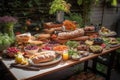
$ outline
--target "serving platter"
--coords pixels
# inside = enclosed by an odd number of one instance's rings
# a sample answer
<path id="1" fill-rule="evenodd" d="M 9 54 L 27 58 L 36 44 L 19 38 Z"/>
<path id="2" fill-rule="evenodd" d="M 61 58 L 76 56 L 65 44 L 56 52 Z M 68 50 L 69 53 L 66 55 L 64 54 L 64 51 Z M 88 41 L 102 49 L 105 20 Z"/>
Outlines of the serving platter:
<path id="1" fill-rule="evenodd" d="M 33 63 L 32 60 L 29 60 L 30 65 L 33 66 L 38 66 L 36 67 L 42 66 L 46 66 L 54 64 L 60 62 L 62 60 L 62 56 L 60 55 L 59 54 L 56 58 L 51 61 L 46 62 L 42 62 L 38 64 Z"/>

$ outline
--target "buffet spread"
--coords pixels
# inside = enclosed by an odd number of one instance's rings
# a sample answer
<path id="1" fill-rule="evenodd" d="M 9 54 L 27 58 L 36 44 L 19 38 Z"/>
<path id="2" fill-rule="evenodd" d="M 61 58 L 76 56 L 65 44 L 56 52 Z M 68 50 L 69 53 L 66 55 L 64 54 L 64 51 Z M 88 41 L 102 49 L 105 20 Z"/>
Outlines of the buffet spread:
<path id="1" fill-rule="evenodd" d="M 112 31 L 105 27 L 101 27 L 101 28 L 97 33 L 95 26 L 91 25 L 90 26 L 86 26 L 83 28 L 78 28 L 76 27 L 76 23 L 68 20 L 66 20 L 62 23 L 64 24 L 59 24 L 47 23 L 44 25 L 44 29 L 43 32 L 35 34 L 34 35 L 29 32 L 30 33 L 27 33 L 16 35 L 16 40 L 14 46 L 10 46 L 10 47 L 3 51 L 3 55 L 5 55 L 6 56 L 2 58 L 13 59 L 14 61 L 14 63 L 10 64 L 12 67 L 39 70 L 39 67 L 43 66 L 42 67 L 56 64 L 61 62 L 62 61 L 72 60 L 75 61 L 79 60 L 84 57 L 94 54 L 99 54 L 105 49 L 109 49 L 115 47 L 120 46 L 119 38 L 115 38 L 116 32 Z"/>

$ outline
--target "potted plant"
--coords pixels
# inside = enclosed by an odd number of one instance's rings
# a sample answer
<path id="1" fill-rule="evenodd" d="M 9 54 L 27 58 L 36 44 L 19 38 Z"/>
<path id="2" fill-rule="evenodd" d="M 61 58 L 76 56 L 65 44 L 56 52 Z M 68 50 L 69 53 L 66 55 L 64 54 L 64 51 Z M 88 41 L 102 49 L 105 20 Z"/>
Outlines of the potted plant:
<path id="1" fill-rule="evenodd" d="M 64 19 L 64 12 L 69 13 L 70 11 L 71 4 L 66 2 L 65 0 L 54 0 L 51 4 L 49 13 L 52 14 L 56 13 L 56 20 L 58 23 L 62 23 L 62 22 Z"/>

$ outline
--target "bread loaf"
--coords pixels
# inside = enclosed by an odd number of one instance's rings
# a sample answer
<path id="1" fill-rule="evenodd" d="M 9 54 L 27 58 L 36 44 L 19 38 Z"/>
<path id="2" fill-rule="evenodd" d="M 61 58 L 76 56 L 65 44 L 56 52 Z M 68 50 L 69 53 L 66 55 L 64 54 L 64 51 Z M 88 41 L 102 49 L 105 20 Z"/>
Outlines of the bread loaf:
<path id="1" fill-rule="evenodd" d="M 77 29 L 73 31 L 66 32 L 62 32 L 58 34 L 58 39 L 69 39 L 82 36 L 84 35 L 84 31 L 81 27 L 80 29 Z"/>
<path id="2" fill-rule="evenodd" d="M 37 53 L 33 56 L 31 57 L 33 58 L 31 58 L 34 63 L 37 64 L 41 62 L 45 62 L 53 60 L 55 57 L 56 59 L 56 55 L 54 51 L 42 51 L 44 52 Z"/>
<path id="3" fill-rule="evenodd" d="M 42 40 L 49 39 L 50 38 L 50 34 L 46 34 L 43 33 L 39 34 L 35 37 L 37 37 L 37 40 Z"/>
<path id="4" fill-rule="evenodd" d="M 70 39 L 71 40 L 80 41 L 84 41 L 89 39 L 89 36 L 80 36 L 82 37 L 78 37 Z"/>
<path id="5" fill-rule="evenodd" d="M 30 40 L 29 43 L 31 44 L 40 45 L 38 44 L 43 44 L 43 42 L 42 41 L 38 41 Z"/>
<path id="6" fill-rule="evenodd" d="M 44 32 L 48 34 L 51 34 L 55 31 L 62 31 L 62 27 L 58 27 L 56 28 L 44 29 Z"/>
<path id="7" fill-rule="evenodd" d="M 45 29 L 49 29 L 54 28 L 62 27 L 63 24 L 59 24 L 51 22 L 46 22 L 48 23 L 44 23 L 43 25 Z"/>

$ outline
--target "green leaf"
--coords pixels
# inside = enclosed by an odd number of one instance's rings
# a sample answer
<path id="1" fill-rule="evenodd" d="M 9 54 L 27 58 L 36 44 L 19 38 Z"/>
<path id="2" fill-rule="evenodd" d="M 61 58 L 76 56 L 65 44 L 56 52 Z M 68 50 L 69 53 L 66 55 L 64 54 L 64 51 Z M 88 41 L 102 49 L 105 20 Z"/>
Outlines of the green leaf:
<path id="1" fill-rule="evenodd" d="M 31 0 L 28 4 L 29 7 L 33 7 L 32 2 Z"/>
<path id="2" fill-rule="evenodd" d="M 26 16 L 30 13 L 27 12 L 22 12 L 24 16 Z"/>
<path id="3" fill-rule="evenodd" d="M 117 0 L 112 0 L 111 6 L 112 5 L 113 6 L 117 6 Z"/>
<path id="4" fill-rule="evenodd" d="M 82 4 L 82 0 L 77 0 L 78 5 L 81 5 Z"/>
<path id="5" fill-rule="evenodd" d="M 38 0 L 34 0 L 35 3 L 38 7 L 40 5 L 40 1 Z"/>

